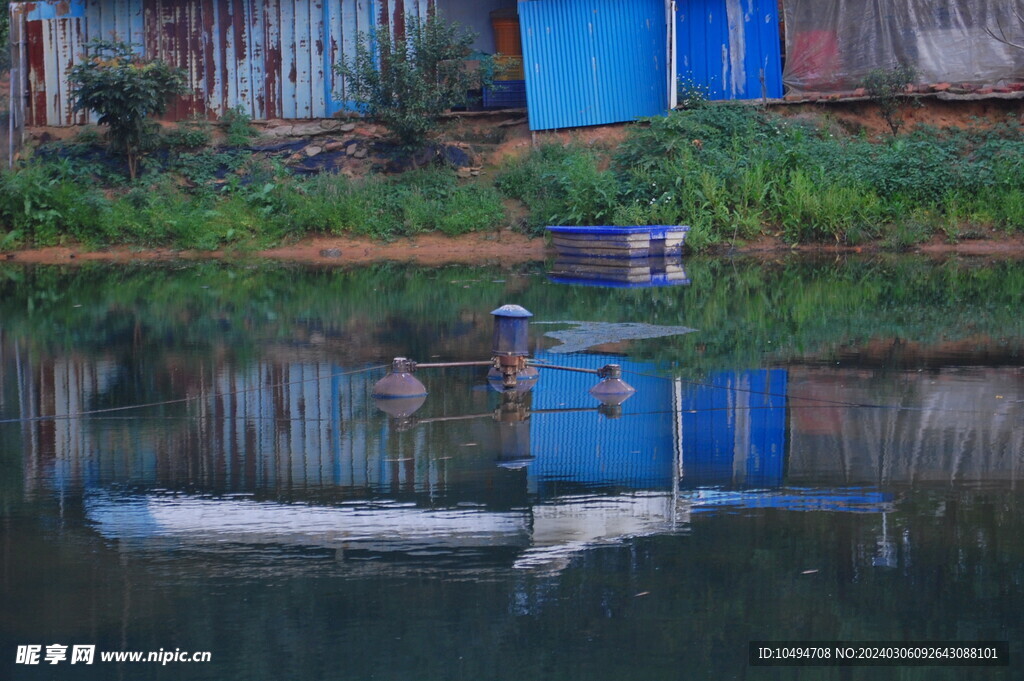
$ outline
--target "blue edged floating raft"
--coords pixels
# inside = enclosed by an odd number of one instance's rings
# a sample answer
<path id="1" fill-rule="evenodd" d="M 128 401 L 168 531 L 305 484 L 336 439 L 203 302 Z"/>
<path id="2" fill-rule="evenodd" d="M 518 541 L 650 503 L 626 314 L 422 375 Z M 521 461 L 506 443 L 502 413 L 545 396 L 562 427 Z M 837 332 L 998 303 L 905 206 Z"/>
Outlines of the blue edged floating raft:
<path id="1" fill-rule="evenodd" d="M 560 256 L 566 256 L 629 259 L 680 255 L 689 226 L 676 226 L 657 225 L 624 227 L 612 226 L 550 226 L 546 229 L 551 233 L 554 246 Z"/>

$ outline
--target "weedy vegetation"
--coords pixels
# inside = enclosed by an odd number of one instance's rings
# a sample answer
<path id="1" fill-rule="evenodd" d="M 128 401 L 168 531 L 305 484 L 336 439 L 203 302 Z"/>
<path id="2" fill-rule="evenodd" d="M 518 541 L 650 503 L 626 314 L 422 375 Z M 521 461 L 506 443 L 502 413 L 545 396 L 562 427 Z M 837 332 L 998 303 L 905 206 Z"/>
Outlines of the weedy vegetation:
<path id="1" fill-rule="evenodd" d="M 232 150 L 205 149 L 192 153 L 182 153 L 169 166 L 168 172 L 148 174 L 131 183 L 121 183 L 116 190 L 98 188 L 93 179 L 106 171 L 74 157 L 32 160 L 16 171 L 0 173 L 0 249 L 78 242 L 89 247 L 120 243 L 198 249 L 215 249 L 227 246 L 263 246 L 312 234 L 357 234 L 385 240 L 434 230 L 451 235 L 498 228 L 507 222 L 500 194 L 488 184 L 460 183 L 453 170 L 436 166 L 395 176 L 371 176 L 357 180 L 329 174 L 304 177 L 291 175 L 284 166 Z"/>
<path id="2" fill-rule="evenodd" d="M 225 136 L 225 142 L 228 146 L 241 147 L 249 145 L 259 136 L 259 132 L 252 124 L 252 117 L 240 106 L 226 110 L 220 117 L 219 122 Z"/>
<path id="3" fill-rule="evenodd" d="M 433 165 L 400 173 L 351 178 L 327 173 L 308 177 L 293 174 L 285 159 L 264 158 L 242 142 L 252 141 L 251 122 L 241 114 L 222 122 L 229 145 L 208 146 L 211 124 L 195 120 L 161 136 L 160 144 L 141 163 L 135 180 L 125 176 L 123 159 L 104 152 L 95 129 L 86 129 L 76 141 L 44 145 L 15 169 L 0 172 L 0 249 L 78 242 L 90 246 L 121 243 L 199 248 L 260 246 L 313 234 L 357 234 L 383 239 L 434 231 L 454 235 L 508 225 L 506 206 L 519 204 L 524 231 L 540 235 L 546 225 L 621 224 L 688 224 L 688 246 L 695 250 L 770 234 L 791 243 L 877 244 L 899 251 L 936 237 L 953 242 L 1024 229 L 1024 132 L 1015 116 L 993 125 L 960 130 L 922 127 L 876 140 L 807 118 L 787 118 L 746 105 L 709 103 L 695 98 L 690 108 L 633 124 L 619 146 L 546 144 L 502 163 L 496 172 L 464 180 L 451 168 Z"/>
<path id="4" fill-rule="evenodd" d="M 875 239 L 900 250 L 937 234 L 957 235 L 957 226 L 970 225 L 972 230 L 1024 230 L 1024 136 L 1019 121 L 1012 117 L 995 126 L 968 130 L 919 128 L 906 135 L 873 141 L 863 136 L 841 136 L 831 126 L 783 117 L 738 104 L 706 104 L 637 123 L 617 151 L 604 154 L 582 146 L 547 146 L 505 164 L 495 184 L 508 197 L 522 201 L 530 210 L 526 228 L 539 233 L 546 224 L 690 224 L 689 245 L 697 250 L 712 244 L 767 234 L 780 236 L 790 242 L 834 242 L 856 244 Z"/>

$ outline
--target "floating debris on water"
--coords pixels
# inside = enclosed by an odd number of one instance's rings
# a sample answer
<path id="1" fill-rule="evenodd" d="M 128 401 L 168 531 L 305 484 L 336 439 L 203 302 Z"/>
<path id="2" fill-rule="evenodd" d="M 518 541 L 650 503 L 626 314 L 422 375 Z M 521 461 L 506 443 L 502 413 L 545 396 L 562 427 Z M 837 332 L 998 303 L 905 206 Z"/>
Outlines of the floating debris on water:
<path id="1" fill-rule="evenodd" d="M 642 323 L 583 322 L 577 321 L 559 321 L 555 322 L 534 322 L 538 324 L 574 325 L 574 328 L 549 331 L 544 335 L 561 341 L 561 345 L 553 347 L 549 351 L 555 353 L 569 353 L 583 351 L 594 346 L 622 341 L 648 339 L 690 333 L 697 329 L 680 326 L 660 326 Z"/>

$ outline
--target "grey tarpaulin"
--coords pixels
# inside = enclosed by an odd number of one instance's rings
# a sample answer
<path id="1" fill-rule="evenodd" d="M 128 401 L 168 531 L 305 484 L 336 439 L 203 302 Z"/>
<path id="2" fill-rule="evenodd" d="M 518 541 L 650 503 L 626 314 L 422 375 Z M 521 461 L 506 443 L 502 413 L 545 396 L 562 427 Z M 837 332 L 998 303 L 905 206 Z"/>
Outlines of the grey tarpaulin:
<path id="1" fill-rule="evenodd" d="M 1024 80 L 1024 0 L 784 0 L 786 59 L 783 77 L 785 85 L 792 91 L 830 92 L 856 89 L 871 69 L 893 67 L 902 63 L 916 67 L 921 83 L 969 84 L 975 86 L 997 86 Z"/>

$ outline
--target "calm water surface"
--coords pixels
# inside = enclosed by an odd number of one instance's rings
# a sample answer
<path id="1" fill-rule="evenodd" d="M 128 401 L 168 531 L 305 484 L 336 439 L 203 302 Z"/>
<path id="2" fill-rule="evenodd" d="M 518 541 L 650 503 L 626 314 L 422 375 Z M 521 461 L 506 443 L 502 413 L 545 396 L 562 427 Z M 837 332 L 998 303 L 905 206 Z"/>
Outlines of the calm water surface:
<path id="1" fill-rule="evenodd" d="M 1024 263 L 882 259 L 845 261 L 686 261 L 688 284 L 636 289 L 577 286 L 547 276 L 548 266 L 421 269 L 395 266 L 344 269 L 198 264 L 150 267 L 0 267 L 0 679 L 587 679 L 1018 679 L 1024 677 L 1024 390 Z M 431 394 L 412 416 L 389 418 L 369 395 L 382 365 L 399 354 L 421 362 L 487 359 L 493 307 L 517 302 L 534 312 L 530 343 L 536 358 L 585 369 L 617 361 L 638 392 L 618 409 L 598 408 L 589 374 L 546 371 L 521 405 L 504 405 L 479 369 L 419 371 Z M 748 642 L 767 638 L 828 641 L 997 640 L 1011 642 L 1011 666 L 999 668 L 758 668 L 747 665 Z M 95 645 L 98 651 L 211 651 L 209 663 L 15 664 L 19 645 Z M 646 339 L 621 323 L 689 327 L 692 332 Z M 548 334 L 575 331 L 568 348 Z"/>

